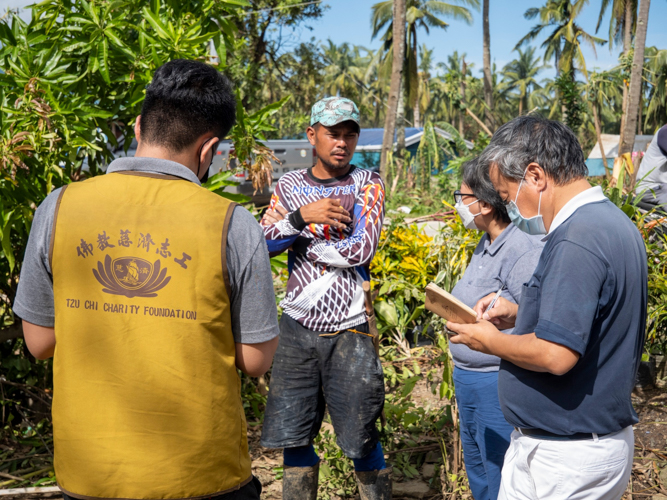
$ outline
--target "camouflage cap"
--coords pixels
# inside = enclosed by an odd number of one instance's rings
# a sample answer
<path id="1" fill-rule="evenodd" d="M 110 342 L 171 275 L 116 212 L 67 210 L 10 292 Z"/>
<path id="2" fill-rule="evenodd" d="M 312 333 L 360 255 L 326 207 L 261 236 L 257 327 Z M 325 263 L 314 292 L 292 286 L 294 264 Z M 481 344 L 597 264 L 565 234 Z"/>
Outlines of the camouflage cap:
<path id="1" fill-rule="evenodd" d="M 352 121 L 360 126 L 360 115 L 359 110 L 355 103 L 351 100 L 343 97 L 329 97 L 321 100 L 313 105 L 311 113 L 310 126 L 315 125 L 317 123 L 330 127 L 346 121 Z"/>

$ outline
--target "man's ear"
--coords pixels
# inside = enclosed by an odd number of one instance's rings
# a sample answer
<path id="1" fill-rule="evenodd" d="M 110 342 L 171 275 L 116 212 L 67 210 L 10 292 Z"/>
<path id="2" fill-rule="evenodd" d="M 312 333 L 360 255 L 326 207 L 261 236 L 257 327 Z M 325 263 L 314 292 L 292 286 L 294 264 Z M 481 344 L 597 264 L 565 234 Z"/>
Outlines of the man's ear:
<path id="1" fill-rule="evenodd" d="M 539 191 L 544 191 L 547 186 L 547 178 L 546 173 L 542 167 L 538 163 L 533 162 L 528 165 L 525 172 L 524 181 L 529 184 L 535 185 Z"/>
<path id="2" fill-rule="evenodd" d="M 140 123 L 141 119 L 141 115 L 138 115 L 136 119 L 134 127 L 135 137 L 138 143 L 141 140 L 140 135 L 141 137 Z"/>
<path id="3" fill-rule="evenodd" d="M 488 215 L 492 213 L 494 209 L 493 209 L 492 205 L 491 205 L 484 201 L 480 200 L 478 202 L 479 209 L 482 215 Z"/>
<path id="4" fill-rule="evenodd" d="M 310 126 L 309 126 L 306 131 L 307 137 L 311 145 L 315 146 L 316 140 L 316 131 L 314 127 Z"/>
<path id="5" fill-rule="evenodd" d="M 208 165 L 206 161 L 207 154 L 211 152 L 213 147 L 217 145 L 219 141 L 219 137 L 213 137 L 206 140 L 202 148 L 201 146 L 201 151 L 199 159 L 200 166 L 205 164 Z M 213 155 L 216 153 L 213 151 Z"/>

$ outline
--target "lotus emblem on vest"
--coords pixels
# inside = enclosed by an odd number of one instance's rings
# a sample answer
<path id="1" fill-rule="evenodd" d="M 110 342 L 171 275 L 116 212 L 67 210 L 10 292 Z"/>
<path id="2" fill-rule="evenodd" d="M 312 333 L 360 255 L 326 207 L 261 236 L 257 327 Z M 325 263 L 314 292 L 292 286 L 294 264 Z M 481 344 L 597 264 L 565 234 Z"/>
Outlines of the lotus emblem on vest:
<path id="1" fill-rule="evenodd" d="M 153 264 L 144 259 L 133 257 L 123 257 L 112 260 L 108 254 L 104 261 L 104 265 L 98 261 L 97 269 L 93 269 L 93 273 L 98 282 L 103 285 L 103 292 L 116 295 L 124 295 L 130 298 L 137 297 L 156 297 L 158 291 L 165 287 L 172 277 L 166 276 L 167 268 L 161 269 L 160 260 L 156 260 Z"/>

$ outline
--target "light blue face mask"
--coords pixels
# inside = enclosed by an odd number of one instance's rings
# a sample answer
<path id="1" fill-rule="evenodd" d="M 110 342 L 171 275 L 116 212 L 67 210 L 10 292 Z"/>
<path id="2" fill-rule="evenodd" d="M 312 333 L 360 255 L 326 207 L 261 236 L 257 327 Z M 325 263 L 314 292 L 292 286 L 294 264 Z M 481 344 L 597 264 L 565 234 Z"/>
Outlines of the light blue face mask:
<path id="1" fill-rule="evenodd" d="M 522 216 L 516 203 L 524 179 L 522 178 L 514 201 L 510 201 L 507 206 L 507 213 L 513 224 L 519 228 L 522 231 L 530 235 L 543 235 L 547 234 L 542 215 L 540 213 L 542 191 L 540 195 L 538 203 L 538 215 L 528 218 Z"/>

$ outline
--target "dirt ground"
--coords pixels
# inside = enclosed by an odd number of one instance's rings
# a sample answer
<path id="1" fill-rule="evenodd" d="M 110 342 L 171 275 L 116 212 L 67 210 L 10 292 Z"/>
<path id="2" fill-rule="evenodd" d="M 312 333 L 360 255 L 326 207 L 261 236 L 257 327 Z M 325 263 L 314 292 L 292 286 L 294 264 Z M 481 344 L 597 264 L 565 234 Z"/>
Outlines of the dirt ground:
<path id="1" fill-rule="evenodd" d="M 667 387 L 645 390 L 636 390 L 633 396 L 633 403 L 641 421 L 635 427 L 635 458 L 632 477 L 623 500 L 636 499 L 667 500 Z M 282 454 L 280 450 L 265 450 L 259 445 L 260 427 L 251 427 L 248 432 L 250 451 L 253 461 L 253 473 L 262 483 L 264 490 L 262 498 L 268 500 L 277 500 L 282 498 L 282 482 L 276 479 L 277 470 L 282 464 Z M 397 478 L 394 498 L 398 500 L 403 498 L 442 499 L 443 495 L 427 487 L 427 483 L 434 473 L 434 462 L 439 461 L 439 451 L 429 452 L 426 462 L 420 469 L 421 477 L 408 481 Z M 426 383 L 422 382 L 415 387 L 413 394 L 414 401 L 431 408 L 445 404 L 433 395 Z M 0 494 L 0 500 L 18 500 L 54 498 L 61 497 L 56 493 L 47 493 L 28 495 L 4 495 Z M 469 494 L 447 497 L 451 498 L 471 498 Z"/>
<path id="2" fill-rule="evenodd" d="M 633 396 L 633 403 L 641 421 L 635 427 L 635 458 L 632 477 L 623 500 L 636 499 L 667 500 L 667 388 L 654 388 L 646 391 L 637 390 Z M 282 490 L 281 481 L 275 479 L 276 475 L 273 469 L 282 466 L 282 453 L 278 450 L 262 450 L 259 444 L 259 429 L 249 431 L 249 440 L 253 462 L 253 472 L 262 482 L 264 489 L 263 499 L 270 500 L 280 499 Z M 427 406 L 433 407 L 446 404 L 433 395 L 425 383 L 416 385 L 413 395 L 414 399 Z M 394 496 L 394 499 L 409 498 L 442 499 L 442 495 L 431 490 L 432 494 L 426 493 L 426 489 L 412 488 L 403 488 L 398 491 L 408 490 L 409 496 Z M 432 473 L 432 465 L 426 464 L 422 469 L 421 481 L 426 483 Z M 465 495 L 457 498 L 472 497 Z"/>

